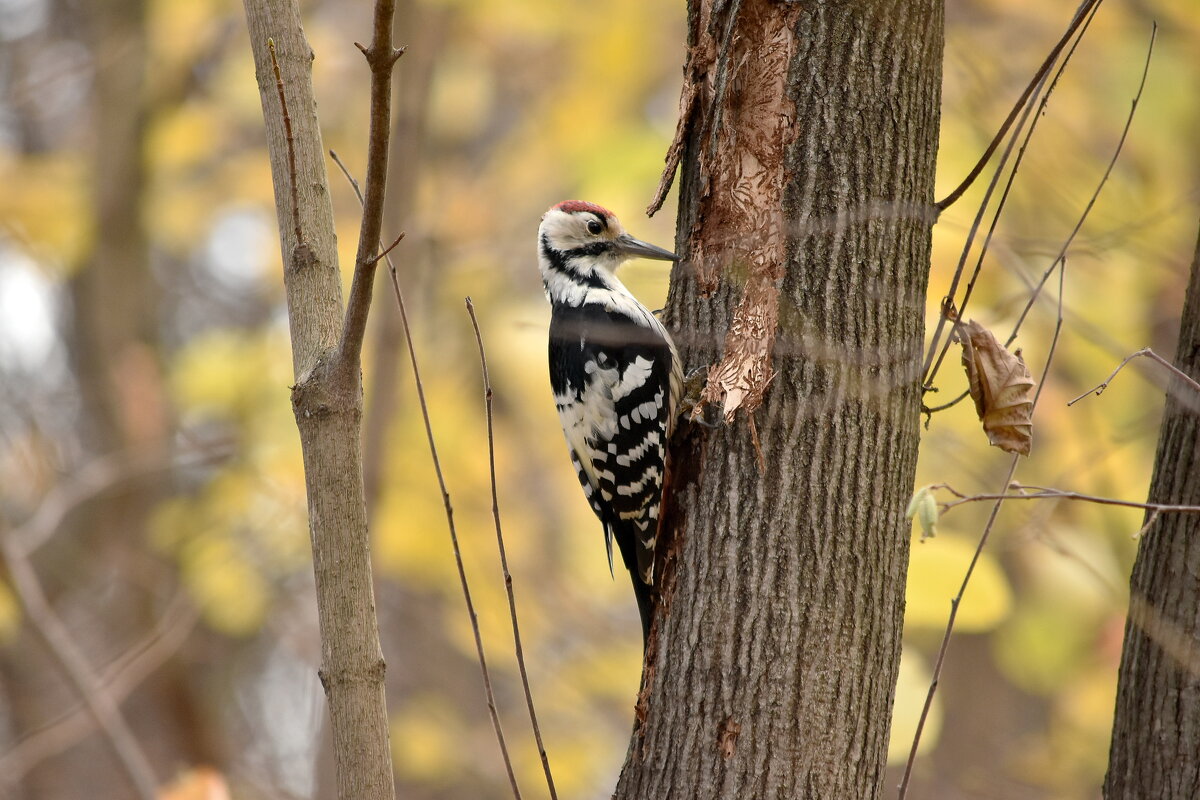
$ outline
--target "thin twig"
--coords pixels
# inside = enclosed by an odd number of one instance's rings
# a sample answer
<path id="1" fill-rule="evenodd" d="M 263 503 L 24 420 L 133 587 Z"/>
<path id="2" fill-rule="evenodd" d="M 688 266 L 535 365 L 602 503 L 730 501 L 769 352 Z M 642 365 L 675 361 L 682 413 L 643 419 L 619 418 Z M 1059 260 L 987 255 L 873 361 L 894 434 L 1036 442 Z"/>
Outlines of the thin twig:
<path id="1" fill-rule="evenodd" d="M 1099 7 L 1097 2 L 1086 16 L 1076 38 L 1062 59 L 1052 79 L 1046 84 L 1046 74 L 1041 77 L 1036 93 L 1026 106 L 1019 123 L 1007 145 L 994 173 L 968 235 L 947 295 L 948 300 L 953 300 L 980 223 L 995 188 L 1022 130 L 1026 130 L 978 255 L 976 263 L 957 311 L 957 318 L 963 320 L 987 253 L 1033 135 L 1053 93 L 1079 45 L 1082 41 Z M 948 336 L 940 350 L 936 362 L 930 365 L 930 360 L 938 345 L 946 320 L 945 313 L 940 318 L 926 356 L 924 386 L 931 387 L 954 338 Z M 1037 111 L 1026 129 L 1026 125 L 1039 94 Z"/>
<path id="2" fill-rule="evenodd" d="M 432 458 L 444 505 L 453 551 L 463 593 L 474 637 L 483 680 L 487 703 L 510 783 L 516 800 L 520 800 L 521 796 L 499 718 L 477 617 L 472 599 L 459 545 L 450 497 L 444 479 L 434 439 L 426 400 L 405 305 L 395 269 L 388 255 L 387 259 L 396 300 L 399 307 L 417 390 L 419 402 Z"/>
<path id="3" fill-rule="evenodd" d="M 17 548 L 22 555 L 29 556 L 53 537 L 69 514 L 93 498 L 127 481 L 165 471 L 212 463 L 228 457 L 233 452 L 226 441 L 206 446 L 193 456 L 189 454 L 172 458 L 160 452 L 148 453 L 117 453 L 99 457 L 83 465 L 76 471 L 57 483 L 40 501 L 36 511 L 23 522 L 9 531 L 10 546 Z"/>
<path id="4" fill-rule="evenodd" d="M 938 406 L 928 407 L 922 406 L 921 412 L 928 415 L 946 410 L 956 405 L 969 395 L 969 390 L 965 390 L 952 400 L 944 404 Z"/>
<path id="5" fill-rule="evenodd" d="M 1032 112 L 1034 106 L 1031 102 L 1025 109 L 1018 127 L 1009 141 L 989 182 L 967 235 L 949 287 L 941 305 L 943 309 L 927 350 L 922 369 L 924 376 L 922 384 L 929 391 L 954 337 L 948 335 L 934 363 L 933 359 L 947 322 L 955 322 L 963 318 L 970 295 L 982 265 L 982 254 L 970 280 L 961 308 L 956 309 L 955 316 L 951 319 L 946 310 L 955 306 L 953 302 L 974 242 L 993 195 L 1017 141 L 1018 135 Z M 994 214 L 988 237 L 995 228 L 1003 210 L 1003 202 Z M 1004 192 L 1005 198 L 1016 176 L 1015 165 Z M 1038 120 L 1036 115 L 1027 135 L 1031 134 Z"/>
<path id="6" fill-rule="evenodd" d="M 1098 183 L 1076 225 L 1061 248 L 1055 260 L 1043 275 L 1031 294 L 1016 323 L 1012 332 L 1005 343 L 1007 347 L 1012 344 L 1028 314 L 1054 269 L 1057 262 L 1065 258 L 1068 249 L 1088 217 L 1110 175 L 1123 149 L 1146 84 L 1150 64 L 1156 39 L 1157 22 L 1153 24 L 1139 86 L 1131 103 L 1131 107 L 1117 145 L 1102 177 Z"/>
<path id="7" fill-rule="evenodd" d="M 1138 532 L 1137 532 L 1131 537 L 1135 540 L 1142 538 L 1152 527 L 1157 520 L 1161 513 L 1161 509 L 1154 509 Z"/>
<path id="8" fill-rule="evenodd" d="M 1049 71 L 1059 54 L 1070 39 L 1089 11 L 1098 6 L 1102 0 L 1085 0 L 1078 9 L 1067 29 L 1043 62 L 1015 104 L 1004 122 L 975 166 L 959 186 L 943 199 L 936 204 L 940 212 L 956 201 L 967 190 L 982 171 L 1034 90 Z"/>
<path id="9" fill-rule="evenodd" d="M 391 80 L 394 65 L 404 50 L 392 47 L 392 32 L 395 0 L 375 0 L 373 39 L 369 48 L 355 43 L 363 53 L 371 72 L 370 105 L 367 162 L 362 204 L 363 208 L 355 265 L 338 352 L 337 372 L 342 382 L 359 380 L 361 352 L 373 291 L 373 286 L 381 233 L 391 126 Z"/>
<path id="10" fill-rule="evenodd" d="M 185 590 L 179 590 L 171 600 L 152 629 L 103 670 L 99 674 L 100 688 L 119 704 L 185 644 L 199 617 L 199 612 L 189 599 Z M 86 704 L 78 704 L 58 715 L 22 738 L 0 757 L 0 782 L 18 783 L 25 773 L 46 759 L 71 747 L 94 730 L 95 722 Z"/>
<path id="11" fill-rule="evenodd" d="M 360 185 L 357 179 L 353 177 L 348 168 L 340 158 L 335 150 L 331 149 L 328 152 L 332 159 L 340 169 L 346 179 L 350 184 L 361 206 L 365 200 Z"/>
<path id="12" fill-rule="evenodd" d="M 284 85 L 276 53 L 276 48 L 273 38 L 268 38 L 267 43 L 276 84 L 276 88 L 280 104 L 288 154 L 290 197 L 295 239 L 298 245 L 304 241 L 301 223 L 297 181 L 297 169 L 294 137 L 291 118 L 287 106 Z"/>
<path id="13" fill-rule="evenodd" d="M 961 601 L 993 528 L 1002 504 L 1010 496 L 1006 494 L 996 496 L 988 518 L 958 591 L 951 601 L 951 609 L 933 669 L 932 677 L 920 715 L 899 788 L 898 800 L 905 800 L 920 742 L 936 693 Z M 1060 275 L 1057 318 L 1054 333 L 1048 350 L 1046 362 L 1040 377 L 1038 390 L 1033 399 L 1031 414 L 1036 408 L 1056 351 L 1063 324 L 1063 314 L 1065 278 L 1065 261 L 1060 268 Z M 1011 485 L 1020 459 L 1019 454 L 1012 454 L 1004 484 L 1006 489 Z"/>
<path id="14" fill-rule="evenodd" d="M 1129 362 L 1138 357 L 1146 357 L 1162 365 L 1195 392 L 1200 394 L 1200 383 L 1188 375 L 1166 359 L 1154 352 L 1151 348 L 1147 347 L 1131 354 L 1124 359 L 1104 382 L 1080 395 L 1067 403 L 1068 407 L 1090 395 L 1100 395 L 1106 389 L 1116 376 Z"/>
<path id="15" fill-rule="evenodd" d="M 453 552 L 472 629 L 481 670 L 488 709 L 512 790 L 516 800 L 520 800 L 521 796 L 498 713 L 477 618 L 460 550 L 450 496 L 447 489 L 436 446 L 419 366 L 402 292 L 399 285 L 397 271 L 389 253 L 385 255 L 407 345 L 424 426 L 436 476 L 442 496 Z M 339 158 L 331 150 L 331 155 L 351 184 L 360 202 L 365 201 L 359 185 Z"/>
<path id="16" fill-rule="evenodd" d="M 1179 505 L 1139 502 L 1101 496 L 1090 495 L 1068 490 L 1049 489 L 1043 491 L 990 494 L 960 495 L 958 499 L 942 504 L 943 513 L 957 506 L 973 502 L 1003 500 L 1035 500 L 1052 499 L 1071 500 L 1098 504 L 1140 509 L 1162 513 L 1200 513 L 1200 505 Z M 939 488 L 950 488 L 943 486 Z"/>
<path id="17" fill-rule="evenodd" d="M 71 633 L 55 613 L 41 586 L 39 579 L 26 557 L 7 535 L 0 535 L 0 545 L 13 586 L 31 624 L 44 641 L 52 655 L 91 713 L 117 758 L 136 793 L 143 800 L 154 800 L 157 796 L 157 780 L 148 758 L 136 740 L 113 696 L 108 693 L 77 646 Z"/>
<path id="18" fill-rule="evenodd" d="M 387 256 L 405 237 L 405 233 L 401 232 L 392 243 L 372 258 L 369 265 L 373 266 L 380 260 Z"/>
<path id="19" fill-rule="evenodd" d="M 493 403 L 493 394 L 482 336 L 471 298 L 467 297 L 465 301 L 477 342 L 483 378 L 488 442 L 489 472 L 492 501 L 492 512 L 494 520 L 500 562 L 504 579 L 513 631 L 515 654 L 529 715 L 551 800 L 557 800 L 557 795 L 548 759 L 537 718 L 527 673 L 520 634 L 512 577 L 509 571 L 499 509 L 495 459 Z"/>

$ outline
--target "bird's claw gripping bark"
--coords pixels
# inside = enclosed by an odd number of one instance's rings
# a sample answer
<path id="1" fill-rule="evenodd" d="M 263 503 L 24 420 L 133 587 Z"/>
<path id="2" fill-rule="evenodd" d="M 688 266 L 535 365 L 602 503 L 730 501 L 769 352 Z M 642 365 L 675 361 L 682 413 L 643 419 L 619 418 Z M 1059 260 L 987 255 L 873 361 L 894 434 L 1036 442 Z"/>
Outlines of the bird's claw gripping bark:
<path id="1" fill-rule="evenodd" d="M 694 424 L 709 428 L 716 428 L 723 424 L 718 411 L 711 406 L 704 407 L 702 395 L 706 382 L 708 366 L 701 366 L 690 371 L 685 375 L 683 383 L 683 395 L 680 402 L 679 416 Z M 713 411 L 717 411 L 715 421 L 708 418 Z"/>

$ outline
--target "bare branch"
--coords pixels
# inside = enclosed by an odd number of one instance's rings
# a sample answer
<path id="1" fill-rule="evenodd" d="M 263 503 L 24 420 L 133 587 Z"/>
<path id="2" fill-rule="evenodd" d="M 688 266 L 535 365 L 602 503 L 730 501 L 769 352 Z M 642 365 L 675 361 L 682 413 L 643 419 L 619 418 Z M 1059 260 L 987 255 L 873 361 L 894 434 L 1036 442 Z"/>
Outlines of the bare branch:
<path id="1" fill-rule="evenodd" d="M 1150 64 L 1156 40 L 1157 26 L 1155 21 L 1152 28 L 1140 82 L 1134 97 L 1123 130 L 1105 171 L 1097 185 L 1077 223 L 1060 249 L 1056 262 L 1065 259 L 1067 251 L 1088 217 L 1110 175 L 1123 149 L 1146 84 Z M 1005 345 L 1011 344 L 1015 340 L 1020 328 L 1053 270 L 1056 263 L 1052 263 L 1035 288 L 1022 311 Z"/>
<path id="2" fill-rule="evenodd" d="M 17 548 L 22 555 L 28 556 L 47 542 L 58 530 L 68 514 L 93 498 L 127 481 L 159 472 L 199 464 L 214 463 L 232 454 L 225 441 L 212 445 L 206 445 L 193 456 L 180 456 L 173 460 L 165 453 L 120 453 L 103 456 L 87 463 L 65 479 L 57 483 L 41 500 L 36 511 L 22 523 L 9 531 L 10 546 Z"/>
<path id="3" fill-rule="evenodd" d="M 928 392 L 952 342 L 952 336 L 946 338 L 935 363 L 933 359 L 947 322 L 957 323 L 965 313 L 976 281 L 981 271 L 986 248 L 999 222 L 1009 193 L 1013 185 L 1026 148 L 1036 127 L 1041 114 L 1034 115 L 998 203 L 979 255 L 959 308 L 955 309 L 954 300 L 977 234 L 992 197 L 1017 142 L 1017 135 L 1025 126 L 1033 111 L 1034 105 L 1030 102 L 1023 113 L 1017 130 L 1009 141 L 992 176 L 965 240 L 950 286 L 941 303 L 942 311 L 927 351 L 923 367 L 923 386 Z M 1048 92 L 1042 96 L 1042 109 L 1048 96 Z M 947 312 L 954 308 L 953 318 Z"/>
<path id="4" fill-rule="evenodd" d="M 380 260 L 387 256 L 405 237 L 405 233 L 401 232 L 392 243 L 371 259 L 370 264 L 373 266 Z"/>
<path id="5" fill-rule="evenodd" d="M 1155 515 L 1162 513 L 1200 513 L 1200 505 L 1180 505 L 1139 502 L 1086 494 L 1068 490 L 1039 487 L 1031 487 L 1015 484 L 1021 488 L 1032 488 L 1038 490 L 1031 492 L 1009 492 L 994 494 L 965 495 L 945 484 L 930 487 L 934 489 L 944 489 L 956 495 L 958 499 L 942 504 L 943 513 L 957 506 L 969 503 L 984 501 L 1057 499 L 1086 502 L 1096 504 L 1140 509 L 1155 512 Z"/>
<path id="6" fill-rule="evenodd" d="M 982 171 L 1035 89 L 1042 81 L 1067 43 L 1090 12 L 1097 8 L 1102 0 L 1083 0 L 1067 29 L 1043 62 L 1017 101 L 978 162 L 961 184 L 942 200 L 937 203 L 938 210 L 943 210 L 956 201 L 972 184 Z"/>
<path id="7" fill-rule="evenodd" d="M 928 415 L 946 410 L 956 405 L 971 394 L 969 390 L 965 390 L 952 400 L 940 405 L 930 407 L 923 404 L 921 409 L 922 413 L 927 415 L 926 428 L 929 424 Z"/>
<path id="8" fill-rule="evenodd" d="M 414 376 L 422 416 L 435 471 L 443 501 L 454 556 L 477 650 L 488 708 L 515 800 L 520 800 L 521 796 L 504 736 L 496 705 L 477 617 L 472 599 L 459 545 L 451 500 L 446 486 L 437 451 L 414 345 L 405 305 L 395 269 L 390 256 L 386 256 L 396 300 L 399 307 Z"/>
<path id="9" fill-rule="evenodd" d="M 184 644 L 200 615 L 185 591 L 180 590 L 171 600 L 152 630 L 130 647 L 99 675 L 101 690 L 111 696 L 114 703 L 120 703 Z M 95 721 L 86 705 L 80 704 L 67 710 L 23 738 L 0 757 L 0 781 L 19 782 L 25 773 L 46 759 L 71 747 L 94 730 Z"/>
<path id="10" fill-rule="evenodd" d="M 348 317 L 366 314 L 361 288 L 348 315 L 343 302 L 332 209 L 312 86 L 311 51 L 301 24 L 298 0 L 243 0 L 263 109 L 279 218 L 295 382 L 290 393 L 303 455 L 319 625 L 323 644 L 319 675 L 326 695 L 333 738 L 337 796 L 343 800 L 389 800 L 395 796 L 384 683 L 386 669 L 378 634 L 361 463 L 361 386 L 358 347 L 343 347 Z M 270 36 L 275 43 L 293 129 L 295 164 L 291 165 L 267 41 Z M 298 191 L 305 241 L 297 242 L 286 208 L 293 180 Z M 392 2 L 375 2 L 376 38 L 390 36 Z M 379 71 L 372 63 L 373 100 L 378 96 Z M 378 251 L 375 236 L 365 258 Z"/>
<path id="11" fill-rule="evenodd" d="M 923 368 L 923 386 L 929 389 L 946 356 L 951 343 L 951 336 L 946 339 L 938 353 L 936 362 L 932 361 L 947 320 L 946 307 L 952 308 L 965 265 L 984 214 L 1021 131 L 1025 133 L 977 258 L 976 263 L 957 311 L 957 319 L 966 319 L 966 312 L 974 287 L 983 267 L 984 260 L 1030 142 L 1052 94 L 1089 27 L 1099 7 L 1097 2 L 1086 15 L 1077 37 L 1063 58 L 1051 80 L 1047 83 L 1047 75 L 1043 74 L 1037 86 L 1037 93 L 1041 95 L 1035 113 L 1030 117 L 1034 107 L 1032 100 L 1026 106 L 1019 123 L 1007 145 L 992 177 L 968 234 L 948 292 L 943 301 L 943 311 L 929 345 Z"/>
<path id="12" fill-rule="evenodd" d="M 499 509 L 495 461 L 493 405 L 493 395 L 482 337 L 472 301 L 468 296 L 465 301 L 477 341 L 484 385 L 485 405 L 488 438 L 489 470 L 493 515 L 500 561 L 506 590 L 513 630 L 515 654 L 530 719 L 551 800 L 558 800 L 547 755 L 544 745 L 528 679 L 519 629 L 512 577 L 509 571 Z"/>
<path id="13" fill-rule="evenodd" d="M 1126 357 L 1108 377 L 1104 382 L 1080 395 L 1067 403 L 1068 407 L 1090 395 L 1100 395 L 1106 389 L 1116 376 L 1129 362 L 1138 357 L 1144 357 L 1149 358 L 1165 367 L 1180 380 L 1195 392 L 1200 395 L 1200 384 L 1165 358 L 1161 357 L 1150 348 L 1146 347 Z"/>
<path id="14" fill-rule="evenodd" d="M 381 231 L 391 128 L 391 81 L 394 64 L 403 51 L 392 46 L 392 29 L 395 0 L 375 0 L 373 42 L 368 48 L 356 43 L 363 53 L 371 70 L 370 115 L 363 209 L 354 274 L 351 285 L 338 353 L 337 373 L 340 381 L 357 380 L 360 373 L 360 357 L 373 290 L 373 284 Z"/>
<path id="15" fill-rule="evenodd" d="M 330 149 L 329 154 L 353 189 L 357 198 L 361 206 L 364 202 L 364 199 L 361 187 L 358 181 L 350 172 L 335 150 Z"/>
<path id="16" fill-rule="evenodd" d="M 515 799 L 520 800 L 521 796 L 504 736 L 496 705 L 477 618 L 458 542 L 457 531 L 453 516 L 453 508 L 444 478 L 437 450 L 418 362 L 402 292 L 399 286 L 397 271 L 389 253 L 385 251 L 383 256 L 388 265 L 395 298 L 399 309 L 414 378 L 420 408 L 435 472 L 442 497 L 453 551 L 464 597 L 473 632 L 482 675 L 487 704 L 497 739 Z M 360 202 L 364 202 L 364 196 L 359 189 L 359 185 L 339 158 L 331 150 L 331 155 L 355 190 Z"/>
<path id="17" fill-rule="evenodd" d="M 957 594 L 951 599 L 951 609 L 933 669 L 931 680 L 918 722 L 899 788 L 898 800 L 905 800 L 920 741 L 937 689 L 961 602 L 979 559 L 989 538 L 1004 500 L 1011 498 L 1005 494 L 992 498 L 994 502 Z M 1035 411 L 1056 351 L 1064 319 L 1063 308 L 1064 303 L 1063 292 L 1065 285 L 1065 261 L 1060 269 L 1058 312 L 1054 334 L 1047 354 L 1047 358 L 1038 383 L 1038 390 L 1034 397 L 1033 406 Z M 1020 454 L 1012 454 L 1004 485 L 1006 489 L 1011 486 L 1020 458 Z"/>
<path id="18" fill-rule="evenodd" d="M 143 800 L 154 800 L 157 796 L 157 779 L 149 762 L 124 718 L 116 701 L 105 689 L 75 643 L 72 634 L 54 612 L 31 565 L 25 555 L 9 536 L 0 536 L 0 545 L 14 589 L 34 628 L 44 641 L 50 652 L 80 696 L 103 733 L 136 793 Z"/>
<path id="19" fill-rule="evenodd" d="M 1029 312 L 1055 269 L 1066 259 L 1068 250 L 1089 216 L 1122 151 L 1145 86 L 1156 37 L 1156 22 L 1152 28 L 1141 78 L 1121 135 L 1108 164 L 1074 227 L 1062 245 L 1057 255 L 1032 291 L 1005 344 L 1009 346 L 1014 342 Z M 950 345 L 948 340 L 943 344 L 936 363 L 928 371 L 924 385 L 929 386 L 943 361 Z M 1091 22 L 1090 15 L 1079 33 L 1080 37 L 1065 58 L 1051 85 L 1052 89 Z M 964 311 L 982 263 L 982 253 L 964 297 L 960 314 Z M 939 320 L 939 324 L 930 346 L 930 355 L 936 345 L 944 323 L 944 318 Z M 1048 91 L 1039 109 L 1038 119 L 1049 95 Z M 985 252 L 992 235 L 990 230 L 983 248 Z M 1028 135 L 1021 149 L 1022 157 L 1028 141 Z M 1009 191 L 1006 187 L 1005 198 Z"/>

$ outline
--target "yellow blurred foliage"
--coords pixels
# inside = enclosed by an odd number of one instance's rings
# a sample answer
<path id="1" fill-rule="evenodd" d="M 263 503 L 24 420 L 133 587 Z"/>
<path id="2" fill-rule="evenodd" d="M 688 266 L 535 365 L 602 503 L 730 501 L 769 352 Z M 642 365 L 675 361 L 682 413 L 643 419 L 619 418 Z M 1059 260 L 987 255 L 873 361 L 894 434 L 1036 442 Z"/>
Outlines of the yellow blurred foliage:
<path id="1" fill-rule="evenodd" d="M 541 781 L 511 663 L 512 633 L 496 551 L 486 460 L 482 389 L 462 296 L 473 295 L 487 343 L 495 395 L 499 497 L 527 655 L 555 773 L 563 797 L 600 796 L 624 758 L 640 660 L 636 610 L 619 560 L 614 580 L 605 561 L 601 528 L 576 485 L 547 384 L 545 306 L 532 247 L 538 217 L 551 203 L 575 196 L 611 207 L 634 235 L 671 247 L 674 199 L 653 220 L 643 217 L 673 131 L 686 44 L 685 5 L 618 0 L 603 7 L 524 0 L 500 4 L 431 0 L 414 4 L 414 21 L 396 37 L 411 50 L 398 66 L 397 120 L 421 56 L 433 58 L 421 145 L 397 151 L 418 167 L 412 186 L 389 186 L 393 198 L 410 191 L 412 214 L 385 222 L 385 235 L 409 234 L 396 252 L 466 566 L 522 783 Z M 240 5 L 232 0 L 151 0 L 148 7 L 146 188 L 141 207 L 170 335 L 159 356 L 182 432 L 212 434 L 236 452 L 224 461 L 185 471 L 155 511 L 148 536 L 155 555 L 174 564 L 210 628 L 233 637 L 272 636 L 281 594 L 309 572 L 304 477 L 287 388 L 294 381 L 282 305 L 282 264 L 274 233 L 245 245 L 260 268 L 234 290 L 221 286 L 206 262 L 224 216 L 248 212 L 276 219 L 256 81 Z M 970 312 L 1003 339 L 1086 203 L 1115 146 L 1140 72 L 1151 16 L 1161 21 L 1152 75 L 1124 152 L 1067 260 L 1065 327 L 1034 418 L 1036 448 L 1018 470 L 1019 481 L 1133 499 L 1145 497 L 1162 390 L 1134 365 L 1104 393 L 1068 408 L 1065 401 L 1105 378 L 1124 355 L 1146 344 L 1168 349 L 1198 219 L 1195 188 L 1200 70 L 1195 54 L 1199 18 L 1183 0 L 1104 7 L 1043 116 L 976 287 Z M 983 762 L 974 769 L 1018 777 L 1063 800 L 1092 796 L 1101 777 L 1114 687 L 1112 622 L 1122 620 L 1140 513 L 1075 504 L 1011 503 L 1002 511 L 958 611 L 956 632 L 985 636 L 1001 679 L 1034 698 L 1041 716 L 1018 731 L 1023 755 L 1016 764 Z M 400 360 L 398 398 L 379 441 L 385 475 L 370 519 L 385 641 L 404 690 L 390 701 L 396 769 L 403 784 L 429 796 L 475 796 L 506 784 L 476 678 L 475 653 L 402 341 L 381 341 L 372 333 L 363 367 L 368 420 L 373 413 L 375 356 Z M 1053 3 L 977 0 L 949 5 L 937 194 L 943 197 L 969 170 L 1071 11 Z M 68 278 L 87 260 L 94 239 L 91 133 L 79 123 L 24 151 L 10 127 L 0 151 L 0 233 L 69 298 Z M 910 547 L 906 628 L 888 762 L 903 761 L 930 678 L 930 663 L 989 509 L 973 504 L 955 508 L 936 538 Z M 367 36 L 368 7 L 318 4 L 305 10 L 324 140 L 362 179 L 368 71 L 352 41 Z M 968 401 L 934 417 L 923 435 L 917 486 L 951 481 L 962 492 L 1000 491 L 1008 461 L 990 452 Z M 27 513 L 61 472 L 55 447 L 25 445 L 5 431 L 5 501 Z M 930 332 L 983 189 L 982 182 L 938 218 L 926 317 Z M 1055 277 L 1016 339 L 1036 379 L 1046 362 L 1057 310 Z M 357 243 L 359 207 L 339 174 L 331 169 L 339 258 L 347 281 Z M 640 261 L 621 271 L 621 279 L 652 309 L 664 305 L 668 269 Z M 225 789 L 221 776 L 200 767 L 163 791 L 173 800 Z M 946 402 L 967 387 L 954 346 L 927 401 Z M 0 642 L 12 641 L 22 612 L 0 581 Z M 936 701 L 920 752 L 935 752 L 945 711 Z M 68 74 L 14 95 L 19 111 Z M 373 314 L 394 301 L 382 273 Z"/>
<path id="2" fill-rule="evenodd" d="M 462 751 L 456 744 L 468 735 L 460 719 L 460 709 L 437 694 L 421 694 L 409 697 L 399 712 L 392 715 L 391 736 L 393 757 L 397 773 L 406 778 L 436 785 L 464 766 L 457 754 Z"/>
<path id="3" fill-rule="evenodd" d="M 954 535 L 941 534 L 935 538 L 915 542 L 911 550 L 906 596 L 905 625 L 909 628 L 944 628 L 951 608 L 950 601 L 957 594 L 975 549 L 974 545 Z M 992 555 L 985 551 L 980 555 L 968 588 L 958 611 L 955 626 L 959 632 L 980 632 L 992 629 L 1009 615 L 1012 604 L 1012 592 L 1003 571 Z"/>
<path id="4" fill-rule="evenodd" d="M 6 581 L 0 579 L 0 645 L 6 644 L 12 640 L 19 630 L 22 617 L 21 607 Z"/>
<path id="5" fill-rule="evenodd" d="M 202 611 L 206 622 L 218 631 L 235 636 L 252 634 L 257 630 L 267 611 L 269 591 L 261 575 L 246 562 L 244 555 L 232 540 L 218 536 L 195 537 L 179 554 L 179 561 L 185 582 Z"/>
<path id="6" fill-rule="evenodd" d="M 921 654 L 912 648 L 906 647 L 903 652 L 899 667 L 887 758 L 888 765 L 903 764 L 909 756 L 913 739 L 927 695 L 931 674 L 930 668 Z M 934 747 L 941 729 L 942 717 L 942 701 L 935 696 L 923 730 L 918 749 L 918 755 L 927 753 Z"/>
<path id="7" fill-rule="evenodd" d="M 0 231 L 26 248 L 48 272 L 64 274 L 78 267 L 91 244 L 91 216 L 87 213 L 89 201 L 85 162 L 75 153 L 53 153 L 25 156 L 18 159 L 0 149 L 0 184 L 20 191 L 0 191 Z"/>

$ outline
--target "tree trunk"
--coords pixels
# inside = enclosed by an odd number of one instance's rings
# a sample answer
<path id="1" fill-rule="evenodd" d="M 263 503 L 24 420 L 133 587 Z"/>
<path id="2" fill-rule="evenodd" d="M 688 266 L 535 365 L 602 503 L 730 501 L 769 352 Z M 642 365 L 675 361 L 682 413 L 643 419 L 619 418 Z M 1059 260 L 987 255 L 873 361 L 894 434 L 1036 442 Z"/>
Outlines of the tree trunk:
<path id="1" fill-rule="evenodd" d="M 165 436 L 158 371 L 159 293 L 150 268 L 148 236 L 143 217 L 143 202 L 146 191 L 145 137 L 149 113 L 143 98 L 146 63 L 146 12 L 144 0 L 108 0 L 89 5 L 87 18 L 97 70 L 92 86 L 95 94 L 93 126 L 95 141 L 92 153 L 95 242 L 91 255 L 69 282 L 72 302 L 71 352 L 81 395 L 86 443 L 93 452 L 107 454 L 132 448 L 157 446 Z"/>
<path id="2" fill-rule="evenodd" d="M 268 140 L 283 255 L 295 378 L 292 401 L 302 446 L 322 648 L 321 678 L 329 704 L 339 797 L 343 800 L 394 800 L 384 682 L 385 666 L 378 637 L 365 506 L 361 450 L 362 390 L 357 350 L 350 364 L 341 358 L 343 308 L 332 209 L 311 77 L 313 55 L 302 30 L 296 0 L 244 0 Z M 282 88 L 278 85 L 268 41 L 274 44 Z M 288 107 L 284 112 L 281 91 Z"/>
<path id="3" fill-rule="evenodd" d="M 788 4 L 759 0 L 691 0 L 678 240 L 684 259 L 674 273 L 666 314 L 688 367 L 711 363 L 705 398 L 724 406 L 733 422 L 713 431 L 686 425 L 672 448 L 671 494 L 665 507 L 664 536 L 674 536 L 660 573 L 664 607 L 648 657 L 637 730 L 615 795 L 619 798 L 874 798 L 881 792 L 900 644 L 909 529 L 903 510 L 912 492 L 919 434 L 920 368 L 941 81 L 943 10 L 940 0 Z"/>
<path id="4" fill-rule="evenodd" d="M 1131 578 L 1130 607 L 1119 673 L 1117 699 L 1108 772 L 1103 795 L 1110 800 L 1190 800 L 1200 796 L 1200 532 L 1200 516 L 1193 514 L 1162 514 L 1143 533 Z M 1200 505 L 1200 397 L 1175 378 L 1167 397 L 1148 500 L 1152 503 Z M 1183 311 L 1175 361 L 1177 367 L 1193 378 L 1200 378 L 1200 243 L 1198 239 Z"/>

